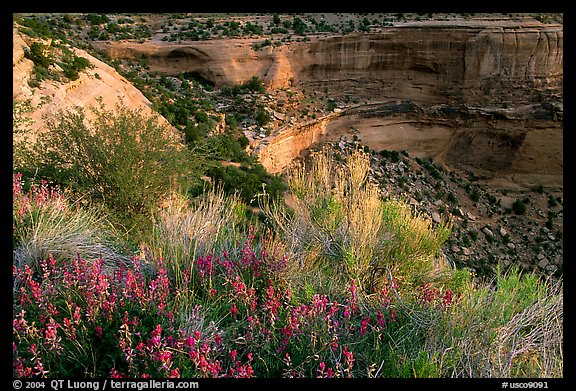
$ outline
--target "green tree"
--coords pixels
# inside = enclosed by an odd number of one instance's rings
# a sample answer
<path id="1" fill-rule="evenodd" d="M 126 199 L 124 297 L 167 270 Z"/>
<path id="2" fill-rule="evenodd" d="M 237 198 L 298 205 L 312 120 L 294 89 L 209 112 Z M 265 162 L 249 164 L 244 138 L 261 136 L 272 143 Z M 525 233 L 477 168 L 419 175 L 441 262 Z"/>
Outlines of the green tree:
<path id="1" fill-rule="evenodd" d="M 98 25 L 106 23 L 110 21 L 110 19 L 104 14 L 89 14 L 85 17 L 91 25 Z"/>
<path id="2" fill-rule="evenodd" d="M 292 27 L 293 27 L 295 33 L 299 35 L 304 35 L 307 29 L 307 27 L 305 23 L 299 18 L 298 17 L 294 17 L 294 19 L 292 23 Z"/>
<path id="3" fill-rule="evenodd" d="M 265 93 L 266 91 L 262 81 L 257 77 L 259 76 L 253 76 L 253 77 L 243 84 L 242 84 L 241 88 L 246 90 L 250 92 L 254 92 Z"/>
<path id="4" fill-rule="evenodd" d="M 526 210 L 526 205 L 523 201 L 523 200 L 518 199 L 516 200 L 515 200 L 512 206 L 513 211 L 517 214 L 520 215 L 521 215 L 525 214 Z"/>
<path id="5" fill-rule="evenodd" d="M 270 122 L 271 118 L 270 114 L 263 108 L 265 107 L 259 107 L 259 109 L 257 110 L 255 119 L 258 126 L 263 126 Z"/>

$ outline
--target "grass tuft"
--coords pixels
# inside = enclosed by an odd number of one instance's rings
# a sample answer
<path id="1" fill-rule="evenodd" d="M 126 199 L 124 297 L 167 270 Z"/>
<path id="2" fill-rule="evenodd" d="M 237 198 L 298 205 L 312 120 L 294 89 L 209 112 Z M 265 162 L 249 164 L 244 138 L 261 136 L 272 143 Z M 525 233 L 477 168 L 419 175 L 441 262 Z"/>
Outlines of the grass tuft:
<path id="1" fill-rule="evenodd" d="M 293 197 L 292 210 L 285 210 L 279 202 L 263 206 L 263 210 L 286 245 L 290 259 L 296 264 L 295 268 L 305 284 L 311 279 L 323 283 L 328 279 L 334 285 L 344 286 L 351 279 L 356 280 L 360 288 L 367 292 L 375 289 L 384 282 L 384 269 L 392 269 L 396 277 L 405 279 L 411 284 L 421 280 L 426 275 L 444 266 L 437 262 L 441 246 L 448 238 L 451 227 L 449 223 L 433 227 L 431 219 L 413 214 L 409 206 L 401 200 L 383 199 L 377 186 L 369 182 L 370 154 L 358 149 L 347 156 L 344 165 L 340 165 L 332 158 L 329 149 L 325 148 L 312 156 L 308 164 L 302 164 L 289 171 L 287 178 L 289 189 Z"/>
<path id="2" fill-rule="evenodd" d="M 22 269 L 25 265 L 39 272 L 40 268 L 39 261 L 46 260 L 51 257 L 60 262 L 80 256 L 89 261 L 102 258 L 107 260 L 105 267 L 112 269 L 121 261 L 128 259 L 116 250 L 117 245 L 113 239 L 117 236 L 104 215 L 95 208 L 83 208 L 76 204 L 72 204 L 55 189 L 51 187 L 44 181 L 38 186 L 32 184 L 30 191 L 24 191 L 22 185 L 21 174 L 14 174 L 13 182 L 13 264 Z"/>

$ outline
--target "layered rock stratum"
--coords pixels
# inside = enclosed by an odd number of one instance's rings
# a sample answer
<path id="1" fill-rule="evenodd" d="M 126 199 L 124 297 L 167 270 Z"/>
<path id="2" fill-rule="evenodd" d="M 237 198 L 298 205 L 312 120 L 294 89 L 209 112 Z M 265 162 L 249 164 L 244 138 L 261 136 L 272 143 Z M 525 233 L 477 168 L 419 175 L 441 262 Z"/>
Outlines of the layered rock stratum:
<path id="1" fill-rule="evenodd" d="M 328 85 L 334 94 L 353 94 L 357 97 L 401 99 L 406 98 L 428 103 L 443 103 L 454 101 L 470 104 L 488 104 L 512 99 L 526 101 L 538 87 L 556 91 L 562 86 L 563 70 L 563 25 L 528 23 L 508 26 L 491 22 L 455 23 L 429 22 L 413 23 L 387 29 L 382 32 L 317 37 L 305 42 L 289 42 L 279 47 L 271 46 L 258 50 L 253 47 L 258 38 L 246 38 L 170 43 L 160 41 L 134 42 L 100 42 L 93 45 L 99 50 L 105 51 L 113 58 L 140 58 L 145 60 L 152 70 L 175 75 L 184 71 L 196 73 L 218 86 L 239 84 L 256 75 L 271 89 L 290 87 L 296 85 L 302 88 Z M 521 89 L 507 89 L 514 86 Z"/>
<path id="2" fill-rule="evenodd" d="M 260 38 L 244 38 L 173 43 L 151 40 L 143 43 L 127 42 L 100 42 L 94 46 L 114 58 L 132 58 L 146 62 L 152 71 L 175 75 L 181 72 L 193 73 L 219 87 L 240 84 L 255 76 L 264 82 L 269 90 L 292 89 L 312 93 L 326 90 L 331 98 L 341 103 L 351 96 L 361 104 L 340 104 L 338 115 L 328 114 L 302 124 L 281 124 L 273 137 L 256 147 L 262 162 L 271 172 L 281 172 L 302 152 L 320 140 L 351 136 L 350 129 L 366 144 L 375 149 L 404 149 L 418 156 L 426 156 L 453 169 L 470 170 L 498 181 L 503 177 L 508 182 L 527 184 L 541 183 L 561 187 L 563 164 L 562 98 L 563 94 L 563 25 L 554 23 L 544 24 L 527 17 L 526 20 L 490 20 L 430 21 L 403 23 L 371 33 L 310 36 L 305 42 L 288 42 L 283 45 L 254 49 Z"/>
<path id="3" fill-rule="evenodd" d="M 29 102 L 33 110 L 25 114 L 32 122 L 28 125 L 29 131 L 29 140 L 33 141 L 37 133 L 44 130 L 44 117 L 76 107 L 82 107 L 88 119 L 92 117 L 91 107 L 97 106 L 101 103 L 108 108 L 113 108 L 118 102 L 124 104 L 128 109 L 136 111 L 146 116 L 154 115 L 150 101 L 124 77 L 119 74 L 114 68 L 98 59 L 82 49 L 72 48 L 75 55 L 87 59 L 92 66 L 79 74 L 77 80 L 44 80 L 39 87 L 32 88 L 28 83 L 31 77 L 34 66 L 33 62 L 25 56 L 25 51 L 29 49 L 34 40 L 13 29 L 13 102 Z M 169 129 L 173 128 L 163 117 L 158 117 L 159 121 Z M 42 41 L 43 45 L 50 46 L 50 41 Z"/>

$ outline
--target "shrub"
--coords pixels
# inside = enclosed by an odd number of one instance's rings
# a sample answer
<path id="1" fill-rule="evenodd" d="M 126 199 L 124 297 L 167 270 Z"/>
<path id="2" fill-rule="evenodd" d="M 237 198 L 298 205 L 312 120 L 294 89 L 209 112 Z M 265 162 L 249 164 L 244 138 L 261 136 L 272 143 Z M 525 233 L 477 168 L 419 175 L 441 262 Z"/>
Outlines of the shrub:
<path id="1" fill-rule="evenodd" d="M 67 56 L 64 56 L 63 61 L 59 63 L 63 70 L 64 74 L 68 79 L 72 80 L 76 80 L 79 76 L 79 72 L 83 71 L 86 68 L 91 66 L 91 63 L 86 58 L 80 57 L 71 54 Z"/>
<path id="2" fill-rule="evenodd" d="M 61 111 L 46 119 L 47 131 L 41 133 L 36 144 L 32 147 L 30 159 L 22 164 L 23 173 L 38 172 L 38 176 L 68 188 L 78 197 L 87 197 L 92 200 L 101 202 L 129 227 L 142 231 L 151 226 L 150 212 L 155 208 L 162 195 L 170 191 L 187 185 L 192 170 L 188 152 L 168 129 L 161 125 L 155 116 L 147 118 L 119 103 L 114 111 L 105 109 L 104 105 L 92 109 L 95 118 L 87 122 L 83 108 L 78 108 L 65 112 Z"/>
<path id="3" fill-rule="evenodd" d="M 185 138 L 186 143 L 187 143 L 191 149 L 197 143 L 203 141 L 206 136 L 208 135 L 211 130 L 211 125 L 201 123 L 196 125 L 189 121 L 188 123 L 183 131 Z"/>
<path id="4" fill-rule="evenodd" d="M 38 42 L 33 42 L 30 46 L 30 50 L 25 50 L 25 57 L 33 61 L 36 66 L 40 66 L 44 68 L 48 68 L 51 63 L 50 57 L 46 54 L 48 47 Z"/>
<path id="5" fill-rule="evenodd" d="M 35 108 L 32 104 L 31 99 L 21 100 L 13 100 L 13 123 L 12 127 L 13 131 L 13 166 L 18 167 L 22 166 L 22 164 L 28 160 L 27 152 L 30 141 L 29 142 L 30 132 L 30 127 L 34 122 L 29 115 Z"/>
<path id="6" fill-rule="evenodd" d="M 221 90 L 222 93 L 227 96 L 236 96 L 241 94 L 245 94 L 253 92 L 258 93 L 265 93 L 266 91 L 264 86 L 261 80 L 257 76 L 253 76 L 252 78 L 245 82 L 239 85 L 229 86 L 227 85 L 222 87 Z"/>
<path id="7" fill-rule="evenodd" d="M 460 305 L 452 312 L 452 316 L 443 318 L 432 326 L 437 331 L 428 335 L 427 344 L 432 350 L 440 354 L 449 346 L 452 352 L 443 360 L 444 370 L 457 377 L 563 377 L 562 351 L 563 347 L 563 297 L 561 281 L 542 280 L 533 274 L 522 274 L 518 268 L 512 268 L 505 273 L 499 270 L 494 281 L 485 283 L 475 283 L 465 290 Z"/>
<path id="8" fill-rule="evenodd" d="M 92 13 L 86 15 L 86 20 L 92 25 L 100 25 L 108 22 L 111 20 L 104 14 L 92 14 Z"/>
<path id="9" fill-rule="evenodd" d="M 549 195 L 548 198 L 548 206 L 551 208 L 555 207 L 559 204 L 558 203 L 556 199 L 553 195 Z"/>
<path id="10" fill-rule="evenodd" d="M 112 267 L 124 258 L 115 249 L 117 242 L 113 228 L 107 221 L 106 216 L 94 208 L 88 209 L 72 204 L 56 189 L 48 185 L 46 181 L 42 181 L 40 185 L 31 184 L 30 190 L 24 191 L 21 173 L 13 174 L 13 263 L 20 268 L 29 267 L 32 271 L 40 272 L 39 262 L 50 257 L 59 262 L 71 259 L 80 254 L 86 259 L 90 261 L 103 257 L 112 262 Z"/>
<path id="11" fill-rule="evenodd" d="M 54 33 L 54 29 L 49 20 L 44 20 L 36 16 L 28 17 L 15 17 L 15 21 L 22 26 L 21 31 L 33 38 L 53 38 L 55 34 Z"/>
<path id="12" fill-rule="evenodd" d="M 239 137 L 238 141 L 240 148 L 245 149 L 249 144 L 249 139 L 243 134 Z"/>
<path id="13" fill-rule="evenodd" d="M 39 282 L 34 281 L 37 277 L 27 269 L 14 269 L 14 277 L 23 286 L 14 304 L 15 316 L 13 330 L 14 343 L 13 374 L 18 377 L 140 377 L 149 376 L 160 377 L 199 376 L 203 370 L 193 365 L 178 368 L 174 362 L 183 359 L 170 352 L 166 335 L 169 331 L 173 314 L 167 306 L 170 292 L 169 282 L 163 270 L 148 278 L 142 264 L 136 258 L 132 264 L 123 265 L 116 273 L 108 274 L 103 271 L 102 262 L 91 264 L 77 258 L 58 268 L 51 259 L 43 262 Z M 208 342 L 209 336 L 190 333 L 198 343 Z M 181 336 L 175 335 L 179 342 Z M 184 335 L 182 342 L 189 336 Z"/>
<path id="14" fill-rule="evenodd" d="M 525 214 L 526 210 L 526 204 L 522 201 L 524 200 L 516 199 L 512 205 L 512 210 L 513 210 L 515 214 L 521 215 Z"/>
<path id="15" fill-rule="evenodd" d="M 337 102 L 332 99 L 328 99 L 326 106 L 326 110 L 329 111 L 333 111 L 337 106 Z"/>
<path id="16" fill-rule="evenodd" d="M 261 80 L 256 76 L 254 76 L 246 82 L 241 85 L 242 89 L 248 92 L 252 92 L 265 93 L 265 89 L 263 84 Z"/>
<path id="17" fill-rule="evenodd" d="M 285 260 L 252 248 L 254 238 L 251 234 L 243 247 L 217 257 L 210 255 L 198 257 L 190 274 L 196 277 L 181 287 L 173 285 L 161 263 L 156 271 L 146 272 L 146 266 L 138 257 L 120 266 L 114 273 L 105 273 L 101 261 L 90 264 L 79 258 L 58 266 L 50 259 L 43 262 L 41 273 L 35 274 L 29 269 L 14 268 L 13 277 L 22 287 L 14 299 L 13 346 L 13 374 L 17 377 L 213 377 L 356 377 L 364 373 L 367 361 L 387 356 L 388 343 L 379 343 L 375 350 L 376 356 L 363 356 L 362 349 L 370 345 L 382 335 L 397 330 L 396 323 L 403 320 L 392 293 L 393 288 L 382 289 L 369 311 L 359 305 L 354 283 L 350 282 L 348 293 L 335 301 L 324 295 L 315 295 L 305 303 L 295 302 L 290 290 L 276 278 L 285 266 Z M 180 299 L 191 291 L 202 293 L 186 306 Z"/>
<path id="18" fill-rule="evenodd" d="M 231 247 L 237 239 L 237 228 L 241 226 L 242 219 L 245 215 L 245 205 L 236 197 L 224 195 L 222 189 L 213 188 L 206 191 L 199 197 L 195 199 L 192 206 L 182 195 L 175 193 L 169 197 L 164 208 L 154 215 L 154 233 L 151 247 L 156 258 L 162 257 L 168 264 L 168 270 L 176 279 L 178 283 L 182 281 L 182 276 L 194 268 L 194 261 L 199 255 L 219 252 Z"/>
<path id="19" fill-rule="evenodd" d="M 305 32 L 309 29 L 306 25 L 300 18 L 295 16 L 293 20 L 291 25 L 294 30 L 295 34 L 301 35 L 305 35 Z"/>
<path id="20" fill-rule="evenodd" d="M 448 201 L 452 203 L 453 204 L 458 204 L 459 202 L 459 200 L 457 196 L 452 192 L 448 192 L 448 196 L 447 197 Z"/>
<path id="21" fill-rule="evenodd" d="M 255 118 L 257 126 L 263 126 L 267 124 L 271 121 L 271 117 L 269 113 L 262 107 L 260 107 L 256 112 Z"/>
<path id="22" fill-rule="evenodd" d="M 382 150 L 378 153 L 384 158 L 382 161 L 383 166 L 386 162 L 386 159 L 390 159 L 392 162 L 396 163 L 400 161 L 400 157 L 398 151 L 388 150 Z"/>
<path id="23" fill-rule="evenodd" d="M 471 200 L 476 203 L 477 202 L 480 200 L 480 194 L 479 190 L 475 187 L 473 189 L 472 187 L 468 193 L 469 195 Z"/>
<path id="24" fill-rule="evenodd" d="M 209 117 L 207 113 L 203 111 L 198 110 L 194 115 L 195 120 L 199 123 L 208 123 L 209 121 Z"/>
<path id="25" fill-rule="evenodd" d="M 40 260 L 38 269 L 14 265 L 13 377 L 104 377 L 155 378 L 256 377 L 563 377 L 563 299 L 561 283 L 538 279 L 535 275 L 520 276 L 514 269 L 494 280 L 495 287 L 473 281 L 469 272 L 458 269 L 440 281 L 435 274 L 408 288 L 388 270 L 376 291 L 364 296 L 356 280 L 344 281 L 341 292 L 326 294 L 310 285 L 291 285 L 293 273 L 282 243 L 253 229 L 234 229 L 234 223 L 243 219 L 233 201 L 218 191 L 210 191 L 193 206 L 177 192 L 157 225 L 164 230 L 151 247 L 155 254 L 122 262 L 112 270 L 106 268 L 106 258 L 87 262 L 79 256 L 61 263 L 50 257 Z"/>
<path id="26" fill-rule="evenodd" d="M 238 162 L 249 160 L 245 150 L 242 148 L 239 140 L 229 133 L 224 133 L 222 134 L 214 135 L 206 140 L 206 149 L 211 157 L 215 160 L 222 160 Z"/>
<path id="27" fill-rule="evenodd" d="M 262 165 L 258 164 L 249 165 L 244 164 L 238 168 L 233 165 L 228 165 L 225 167 L 221 164 L 216 163 L 207 168 L 206 173 L 216 184 L 221 185 L 227 194 L 236 194 L 247 204 L 256 206 L 265 186 L 266 192 L 273 197 L 278 197 L 285 190 L 285 186 L 281 178 L 276 175 L 272 175 L 267 173 Z"/>

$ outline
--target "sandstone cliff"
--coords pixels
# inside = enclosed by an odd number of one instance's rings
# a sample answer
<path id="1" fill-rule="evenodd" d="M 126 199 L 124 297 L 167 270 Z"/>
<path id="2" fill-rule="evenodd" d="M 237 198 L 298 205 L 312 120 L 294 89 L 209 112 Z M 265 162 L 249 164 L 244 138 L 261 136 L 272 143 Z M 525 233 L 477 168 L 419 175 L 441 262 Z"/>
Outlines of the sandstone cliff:
<path id="1" fill-rule="evenodd" d="M 115 69 L 99 60 L 81 49 L 72 48 L 76 56 L 87 58 L 93 66 L 80 73 L 78 79 L 70 81 L 43 80 L 38 88 L 32 88 L 28 85 L 34 65 L 31 60 L 25 58 L 24 52 L 33 41 L 29 38 L 20 34 L 14 28 L 13 33 L 13 102 L 29 101 L 34 110 L 26 115 L 33 121 L 29 127 L 31 131 L 30 141 L 34 141 L 34 135 L 39 131 L 43 130 L 43 116 L 48 115 L 77 106 L 84 107 L 87 119 L 92 115 L 89 108 L 101 101 L 108 109 L 112 109 L 116 103 L 122 101 L 125 106 L 146 115 L 153 115 L 150 101 L 137 89 L 123 77 L 117 73 Z M 171 125 L 163 118 L 159 116 L 159 121 L 164 125 L 172 129 Z"/>
<path id="2" fill-rule="evenodd" d="M 32 95 L 32 92 L 28 84 L 29 79 L 34 66 L 33 62 L 25 57 L 24 48 L 28 48 L 27 44 L 18 33 L 14 29 L 13 34 L 13 99 L 16 99 L 20 97 L 28 97 Z"/>
<path id="3" fill-rule="evenodd" d="M 218 39 L 173 43 L 153 39 L 140 43 L 134 41 L 94 42 L 93 46 L 114 58 L 130 58 L 145 61 L 151 70 L 173 75 L 188 71 L 218 86 L 241 84 L 256 75 L 272 91 L 289 87 L 310 96 L 320 92 L 341 102 L 350 97 L 367 107 L 352 110 L 347 106 L 339 116 L 319 115 L 320 120 L 281 126 L 263 144 L 255 146 L 264 165 L 272 172 L 280 172 L 304 150 L 319 141 L 348 135 L 353 128 L 363 143 L 375 149 L 404 149 L 416 156 L 431 157 L 441 164 L 490 176 L 507 175 L 519 178 L 536 175 L 561 186 L 563 165 L 562 146 L 563 46 L 563 25 L 537 22 L 533 19 L 507 21 L 501 20 L 479 19 L 475 20 L 432 21 L 401 23 L 369 33 L 341 35 L 321 35 L 256 49 L 263 38 Z M 101 85 L 89 87 L 75 98 L 97 95 Z M 109 96 L 130 95 L 116 84 Z M 94 80 L 86 73 L 77 88 Z M 142 95 L 134 91 L 134 102 L 140 101 Z M 65 97 L 75 97 L 70 91 Z"/>
<path id="4" fill-rule="evenodd" d="M 129 41 L 115 42 L 94 42 L 93 46 L 98 50 L 105 52 L 112 58 L 142 59 L 150 66 L 150 70 L 175 75 L 182 72 L 191 72 L 211 82 L 217 87 L 240 84 L 255 76 L 266 82 L 268 88 L 280 88 L 286 86 L 294 76 L 288 47 L 256 51 L 251 47 L 258 39 L 244 39 L 235 39 L 199 41 L 189 44 L 168 43 L 149 41 L 140 44 Z"/>
<path id="5" fill-rule="evenodd" d="M 481 21 L 474 25 L 442 24 L 430 22 L 389 28 L 376 33 L 313 38 L 308 42 L 290 42 L 280 46 L 254 50 L 253 45 L 261 40 L 252 38 L 202 41 L 181 44 L 150 41 L 142 44 L 131 42 L 98 43 L 94 46 L 114 57 L 139 57 L 148 62 L 152 70 L 175 74 L 186 71 L 195 73 L 219 86 L 237 84 L 257 76 L 271 88 L 287 87 L 294 84 L 304 88 L 328 87 L 333 94 L 349 94 L 362 99 L 371 98 L 409 99 L 425 102 L 445 103 L 451 100 L 468 103 L 510 102 L 532 98 L 538 89 L 558 90 L 562 86 L 563 68 L 563 30 L 562 25 L 526 23 L 504 27 Z"/>
<path id="6" fill-rule="evenodd" d="M 293 161 L 303 150 L 320 141 L 327 133 L 330 123 L 340 114 L 329 114 L 320 119 L 300 124 L 282 131 L 280 135 L 273 138 L 270 144 L 262 148 L 259 152 L 259 159 L 262 165 L 268 169 L 271 173 L 278 173 L 290 165 Z"/>
<path id="7" fill-rule="evenodd" d="M 530 175 L 538 175 L 537 182 L 550 182 L 561 186 L 563 165 L 562 146 L 563 48 L 563 26 L 559 24 L 544 24 L 531 19 L 510 21 L 502 20 L 479 19 L 467 21 L 431 21 L 402 23 L 370 33 L 308 37 L 306 41 L 294 41 L 255 50 L 253 45 L 263 40 L 258 38 L 218 39 L 177 44 L 151 40 L 142 44 L 131 42 L 105 42 L 94 45 L 114 58 L 130 57 L 142 59 L 150 65 L 151 70 L 175 75 L 181 72 L 191 72 L 218 86 L 240 84 L 257 75 L 269 89 L 292 88 L 309 95 L 323 93 L 341 102 L 351 97 L 367 107 L 353 112 L 347 107 L 331 124 L 323 115 L 319 121 L 280 127 L 264 144 L 256 146 L 262 163 L 272 172 L 280 172 L 304 151 L 319 140 L 338 140 L 353 128 L 364 144 L 376 149 L 403 149 L 417 156 L 431 157 L 441 164 L 486 175 L 512 175 L 518 180 L 531 182 Z M 403 102 L 416 109 L 389 111 L 389 105 L 401 106 Z"/>

